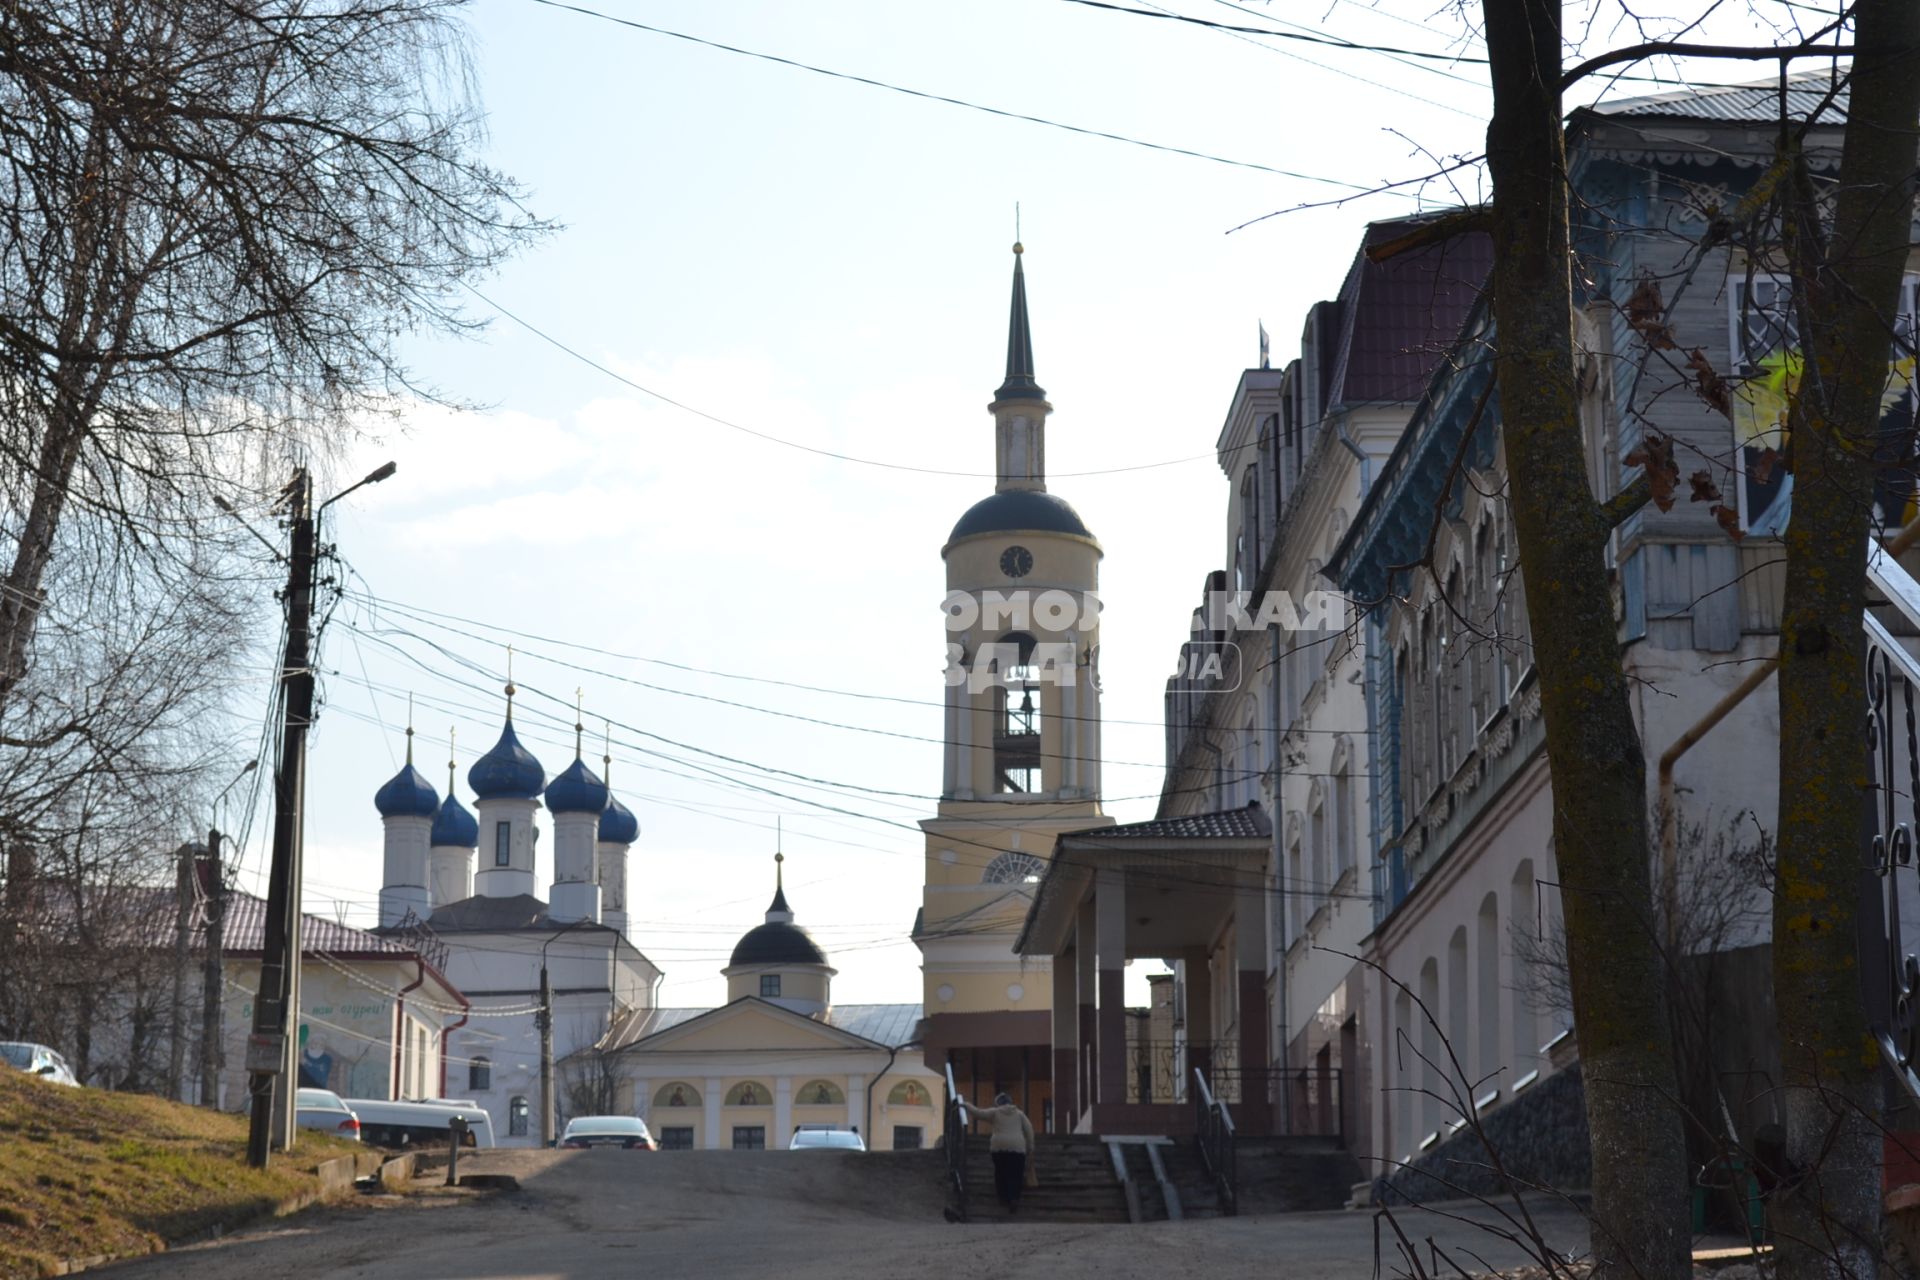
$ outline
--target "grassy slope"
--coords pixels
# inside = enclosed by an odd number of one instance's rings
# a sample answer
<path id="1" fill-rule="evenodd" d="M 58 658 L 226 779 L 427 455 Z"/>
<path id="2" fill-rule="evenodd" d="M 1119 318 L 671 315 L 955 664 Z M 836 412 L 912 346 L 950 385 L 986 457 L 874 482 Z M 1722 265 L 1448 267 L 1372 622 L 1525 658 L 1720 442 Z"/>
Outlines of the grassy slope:
<path id="1" fill-rule="evenodd" d="M 0 1278 L 46 1275 L 54 1259 L 137 1253 L 220 1226 L 236 1225 L 269 1211 L 274 1204 L 313 1185 L 318 1161 L 351 1151 L 352 1147 L 318 1135 L 306 1134 L 289 1159 L 277 1157 L 268 1171 L 250 1170 L 244 1161 L 245 1119 L 144 1096 L 56 1086 L 0 1067 Z"/>

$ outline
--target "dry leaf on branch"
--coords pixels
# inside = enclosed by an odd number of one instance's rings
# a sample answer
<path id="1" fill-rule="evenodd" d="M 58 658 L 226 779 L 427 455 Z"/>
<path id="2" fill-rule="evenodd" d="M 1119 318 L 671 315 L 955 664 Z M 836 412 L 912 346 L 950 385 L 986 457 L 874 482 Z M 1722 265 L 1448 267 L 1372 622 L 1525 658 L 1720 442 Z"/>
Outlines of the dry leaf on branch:
<path id="1" fill-rule="evenodd" d="M 1732 393 L 1731 386 L 1706 357 L 1702 349 L 1696 348 L 1690 354 L 1687 366 L 1694 376 L 1695 390 L 1702 400 L 1717 411 L 1730 418 L 1732 414 Z"/>
<path id="2" fill-rule="evenodd" d="M 1744 539 L 1745 533 L 1740 527 L 1738 512 L 1732 507 L 1724 505 L 1715 505 L 1709 509 L 1716 521 L 1729 538 L 1737 543 Z"/>
<path id="3" fill-rule="evenodd" d="M 1651 500 L 1661 512 L 1670 511 L 1675 501 L 1675 491 L 1679 477 L 1678 467 L 1673 457 L 1673 442 L 1671 437 L 1649 432 L 1640 443 L 1623 461 L 1629 466 L 1643 466 L 1648 482 Z"/>
<path id="4" fill-rule="evenodd" d="M 1691 502 L 1719 502 L 1723 496 L 1715 484 L 1710 471 L 1704 468 L 1691 474 L 1689 478 L 1691 489 Z"/>
<path id="5" fill-rule="evenodd" d="M 1660 288 L 1656 280 L 1644 279 L 1637 286 L 1624 305 L 1628 326 L 1642 335 L 1653 349 L 1660 350 L 1678 349 L 1670 328 L 1663 320 L 1664 304 Z"/>

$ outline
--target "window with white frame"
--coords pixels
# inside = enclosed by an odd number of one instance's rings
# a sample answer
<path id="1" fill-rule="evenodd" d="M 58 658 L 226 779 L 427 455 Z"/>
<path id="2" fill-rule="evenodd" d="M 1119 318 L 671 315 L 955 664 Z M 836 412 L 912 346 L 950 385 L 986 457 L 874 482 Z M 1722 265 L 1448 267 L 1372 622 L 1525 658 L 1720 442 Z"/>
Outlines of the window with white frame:
<path id="1" fill-rule="evenodd" d="M 1742 528 L 1751 533 L 1779 535 L 1790 516 L 1792 480 L 1779 464 L 1787 444 L 1787 418 L 1799 376 L 1801 345 L 1790 280 L 1777 274 L 1752 273 L 1729 284 L 1729 339 L 1735 383 L 1732 414 L 1737 460 L 1736 505 Z M 1886 464 L 1876 482 L 1876 514 L 1884 525 L 1899 525 L 1914 507 L 1914 356 L 1916 331 L 1920 329 L 1920 276 L 1907 275 L 1901 283 L 1891 375 L 1883 401 L 1877 454 Z"/>
<path id="2" fill-rule="evenodd" d="M 1311 906 L 1316 909 L 1327 895 L 1330 886 L 1327 817 L 1323 795 L 1317 781 L 1310 796 L 1307 823 L 1311 881 L 1310 886 Z"/>
<path id="3" fill-rule="evenodd" d="M 1303 912 L 1306 899 L 1303 881 L 1302 852 L 1296 813 L 1288 848 L 1286 896 L 1289 943 L 1301 934 L 1304 917 Z"/>
<path id="4" fill-rule="evenodd" d="M 1354 803 L 1353 766 L 1350 759 L 1340 758 L 1332 780 L 1332 811 L 1335 816 L 1335 880 L 1356 868 L 1356 830 L 1359 819 Z"/>

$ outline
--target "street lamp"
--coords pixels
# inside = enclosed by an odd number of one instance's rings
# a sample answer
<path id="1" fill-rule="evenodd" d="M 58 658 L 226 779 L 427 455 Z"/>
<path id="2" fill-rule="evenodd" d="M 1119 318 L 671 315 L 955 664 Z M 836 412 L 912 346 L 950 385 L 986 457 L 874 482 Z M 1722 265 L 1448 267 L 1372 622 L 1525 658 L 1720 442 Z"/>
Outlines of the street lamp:
<path id="1" fill-rule="evenodd" d="M 247 1162 L 255 1168 L 266 1168 L 272 1131 L 277 1129 L 283 1146 L 291 1145 L 295 1124 L 293 1097 L 297 1037 L 288 1035 L 289 1024 L 297 1024 L 299 993 L 301 858 L 306 735 L 314 716 L 314 673 L 310 656 L 317 518 L 326 508 L 357 489 L 390 477 L 398 469 L 390 461 L 313 509 L 309 474 L 298 468 L 287 491 L 292 533 L 288 580 L 285 592 L 287 627 L 281 677 L 284 692 L 282 745 L 275 777 L 274 826 L 259 987 L 248 1051 L 251 1105 Z"/>
<path id="2" fill-rule="evenodd" d="M 542 1097 L 541 1136 L 542 1146 L 551 1147 L 555 1141 L 555 1106 L 553 1072 L 553 1017 L 552 990 L 549 976 L 547 950 L 558 939 L 573 929 L 596 923 L 585 917 L 570 922 L 552 934 L 541 946 L 539 1030 L 541 1034 L 541 1093 Z"/>

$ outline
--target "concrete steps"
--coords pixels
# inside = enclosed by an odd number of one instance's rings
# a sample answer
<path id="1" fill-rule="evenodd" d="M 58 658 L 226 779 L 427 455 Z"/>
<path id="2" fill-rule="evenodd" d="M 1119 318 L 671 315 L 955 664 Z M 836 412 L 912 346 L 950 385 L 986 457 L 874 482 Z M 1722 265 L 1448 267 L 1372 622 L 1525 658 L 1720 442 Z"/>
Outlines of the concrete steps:
<path id="1" fill-rule="evenodd" d="M 1104 1144 L 1094 1138 L 1039 1136 L 1034 1156 L 1039 1185 L 1024 1190 L 1017 1215 L 1010 1213 L 995 1197 L 992 1163 L 985 1136 L 969 1138 L 967 1156 L 968 1216 L 971 1221 L 994 1222 L 1125 1223 L 1129 1220 L 1124 1192 L 1115 1176 Z"/>
<path id="2" fill-rule="evenodd" d="M 1195 1139 L 1181 1139 L 1158 1148 L 1162 1163 L 1179 1199 L 1184 1217 L 1190 1219 L 1217 1217 L 1224 1213 L 1214 1181 L 1207 1172 Z M 1157 1217 L 1166 1217 L 1159 1186 L 1152 1180 L 1150 1167 L 1147 1172 L 1149 1182 L 1143 1185 L 1143 1193 L 1151 1185 L 1153 1202 L 1161 1207 Z M 1143 1207 L 1147 1197 L 1143 1194 Z"/>

